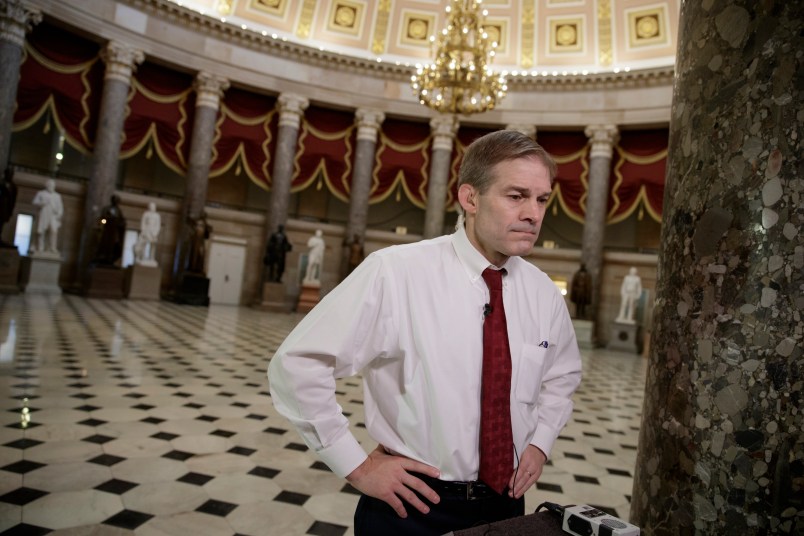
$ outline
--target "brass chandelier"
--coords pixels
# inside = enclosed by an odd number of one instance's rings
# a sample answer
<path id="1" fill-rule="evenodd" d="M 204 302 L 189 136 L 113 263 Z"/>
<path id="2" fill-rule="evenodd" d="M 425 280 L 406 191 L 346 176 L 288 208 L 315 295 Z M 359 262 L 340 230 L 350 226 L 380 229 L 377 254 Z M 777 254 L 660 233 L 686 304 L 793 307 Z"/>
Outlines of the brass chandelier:
<path id="1" fill-rule="evenodd" d="M 492 41 L 482 26 L 488 11 L 480 9 L 482 0 L 451 0 L 446 8 L 447 16 L 446 26 L 436 38 L 431 37 L 431 42 L 436 44 L 436 55 L 433 63 L 418 67 L 411 79 L 412 88 L 418 93 L 420 103 L 442 113 L 463 114 L 481 113 L 493 109 L 506 93 L 507 87 L 505 78 L 494 73 L 488 64 L 495 55 L 496 42 Z"/>

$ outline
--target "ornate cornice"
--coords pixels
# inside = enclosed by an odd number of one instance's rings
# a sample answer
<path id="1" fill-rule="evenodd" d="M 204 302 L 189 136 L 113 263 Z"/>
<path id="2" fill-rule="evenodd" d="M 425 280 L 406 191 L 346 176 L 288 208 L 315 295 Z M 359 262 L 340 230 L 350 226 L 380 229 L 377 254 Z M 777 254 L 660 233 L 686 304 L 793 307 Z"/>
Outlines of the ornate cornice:
<path id="1" fill-rule="evenodd" d="M 343 72 L 365 75 L 402 82 L 407 82 L 415 71 L 415 67 L 389 62 L 367 59 L 336 53 L 274 37 L 267 33 L 222 22 L 219 17 L 207 16 L 168 0 L 117 0 L 151 15 L 236 45 L 246 47 L 279 57 L 318 67 L 333 68 Z M 652 69 L 582 74 L 547 72 L 548 73 L 508 75 L 509 91 L 601 90 L 672 85 L 674 71 L 672 66 Z"/>

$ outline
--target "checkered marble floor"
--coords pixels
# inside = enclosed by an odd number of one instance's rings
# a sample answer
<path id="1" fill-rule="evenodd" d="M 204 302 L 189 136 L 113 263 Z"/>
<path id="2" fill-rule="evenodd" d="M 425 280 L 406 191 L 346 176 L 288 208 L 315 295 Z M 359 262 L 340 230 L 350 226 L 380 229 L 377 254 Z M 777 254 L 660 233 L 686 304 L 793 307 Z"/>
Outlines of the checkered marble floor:
<path id="1" fill-rule="evenodd" d="M 246 308 L 181 306 L 163 302 L 90 300 L 74 296 L 0 295 L 0 534 L 107 535 L 350 535 L 358 495 L 345 481 L 332 474 L 307 448 L 271 406 L 265 373 L 268 358 L 302 316 L 261 312 Z M 539 484 L 525 496 L 528 513 L 545 500 L 562 504 L 591 504 L 627 520 L 636 451 L 646 363 L 642 357 L 601 351 L 585 351 L 584 380 L 577 393 L 573 419 L 561 435 Z M 374 447 L 363 426 L 362 389 L 358 378 L 338 382 L 338 398 L 366 450 Z"/>

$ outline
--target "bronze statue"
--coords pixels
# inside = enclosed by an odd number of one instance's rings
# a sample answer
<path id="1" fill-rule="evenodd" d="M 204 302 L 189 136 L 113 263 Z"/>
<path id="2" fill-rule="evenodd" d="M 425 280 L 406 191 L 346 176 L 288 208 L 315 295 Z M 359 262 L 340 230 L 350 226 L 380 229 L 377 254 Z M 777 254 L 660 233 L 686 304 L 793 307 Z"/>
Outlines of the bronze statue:
<path id="1" fill-rule="evenodd" d="M 200 274 L 205 274 L 204 266 L 206 250 L 206 241 L 210 236 L 213 229 L 208 223 L 206 212 L 202 210 L 198 218 L 193 218 L 188 216 L 187 222 L 190 227 L 190 246 L 187 267 L 188 272 Z"/>
<path id="2" fill-rule="evenodd" d="M 96 232 L 98 237 L 96 251 L 93 260 L 93 264 L 111 266 L 115 264 L 122 256 L 126 227 L 126 223 L 119 204 L 120 200 L 117 195 L 111 195 L 111 204 L 104 208 L 96 224 Z"/>
<path id="3" fill-rule="evenodd" d="M 364 249 L 363 244 L 358 234 L 355 234 L 349 246 L 349 253 L 347 271 L 347 275 L 351 273 L 362 261 L 364 258 Z"/>
<path id="4" fill-rule="evenodd" d="M 576 306 L 576 318 L 581 319 L 586 319 L 586 306 L 591 303 L 592 284 L 591 275 L 586 271 L 585 264 L 582 263 L 579 270 L 574 275 L 571 284 L 570 299 Z"/>
<path id="5" fill-rule="evenodd" d="M 2 230 L 5 224 L 10 220 L 13 213 L 17 196 L 17 187 L 14 181 L 14 167 L 8 166 L 5 171 L 3 179 L 0 183 L 0 247 L 14 247 L 13 242 L 7 243 L 2 240 Z"/>
<path id="6" fill-rule="evenodd" d="M 284 231 L 284 225 L 279 225 L 277 231 L 270 236 L 263 261 L 264 265 L 268 267 L 268 280 L 274 282 L 280 282 L 285 269 L 286 254 L 292 250 L 292 246 Z"/>

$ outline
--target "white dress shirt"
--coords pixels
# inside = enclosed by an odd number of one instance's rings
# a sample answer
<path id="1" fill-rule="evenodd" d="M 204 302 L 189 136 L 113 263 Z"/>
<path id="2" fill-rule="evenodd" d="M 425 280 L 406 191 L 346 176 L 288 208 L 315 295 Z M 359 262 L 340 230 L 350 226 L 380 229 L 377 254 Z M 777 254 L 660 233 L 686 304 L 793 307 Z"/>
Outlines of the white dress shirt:
<path id="1" fill-rule="evenodd" d="M 368 457 L 351 432 L 335 396 L 335 378 L 363 374 L 365 422 L 369 435 L 388 450 L 439 468 L 443 480 L 473 481 L 478 477 L 483 311 L 490 294 L 480 273 L 491 264 L 471 245 L 463 228 L 454 234 L 412 244 L 385 248 L 367 257 L 349 277 L 323 299 L 288 336 L 270 361 L 269 372 L 272 398 L 277 410 L 296 426 L 304 440 L 338 476 L 347 476 Z M 538 268 L 517 256 L 506 261 L 503 293 L 512 362 L 511 413 L 516 465 L 528 443 L 539 447 L 548 457 L 556 437 L 569 419 L 573 406 L 571 397 L 581 379 L 581 361 L 575 335 L 565 303 L 555 284 Z"/>

